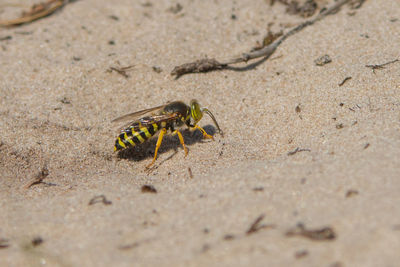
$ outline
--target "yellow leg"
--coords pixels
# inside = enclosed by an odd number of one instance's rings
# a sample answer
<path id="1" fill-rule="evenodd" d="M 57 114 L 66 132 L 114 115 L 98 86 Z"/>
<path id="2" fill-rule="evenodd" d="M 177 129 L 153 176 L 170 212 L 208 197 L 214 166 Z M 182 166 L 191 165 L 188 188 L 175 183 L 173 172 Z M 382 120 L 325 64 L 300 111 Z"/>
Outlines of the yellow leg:
<path id="1" fill-rule="evenodd" d="M 181 135 L 180 131 L 176 130 L 171 134 L 173 135 L 178 134 L 179 139 L 181 144 L 182 144 L 183 147 L 185 152 L 185 157 L 186 157 L 188 153 L 186 147 L 184 143 L 184 140 L 182 134 Z"/>
<path id="2" fill-rule="evenodd" d="M 158 137 L 158 139 L 156 145 L 153 161 L 145 168 L 148 168 L 154 164 L 157 157 L 158 150 L 161 145 L 163 137 L 167 130 L 164 128 L 163 128 L 160 133 Z"/>
<path id="3" fill-rule="evenodd" d="M 199 129 L 202 133 L 204 137 L 205 138 L 210 139 L 214 139 L 213 136 L 210 135 L 206 133 L 206 131 L 204 129 L 197 125 L 196 126 L 195 124 L 194 129 Z"/>

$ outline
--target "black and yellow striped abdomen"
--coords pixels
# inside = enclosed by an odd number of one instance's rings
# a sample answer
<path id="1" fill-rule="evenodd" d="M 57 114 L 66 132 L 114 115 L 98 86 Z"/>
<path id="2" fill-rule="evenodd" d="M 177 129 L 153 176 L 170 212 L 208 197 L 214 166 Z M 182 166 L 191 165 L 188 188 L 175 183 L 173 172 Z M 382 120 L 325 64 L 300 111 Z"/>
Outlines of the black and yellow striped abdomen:
<path id="1" fill-rule="evenodd" d="M 136 123 L 123 130 L 121 133 L 117 138 L 115 143 L 114 150 L 115 151 L 116 151 L 127 148 L 128 147 L 133 147 L 142 143 L 151 138 L 161 128 L 161 125 L 156 123 L 144 126 L 141 126 L 140 123 Z"/>

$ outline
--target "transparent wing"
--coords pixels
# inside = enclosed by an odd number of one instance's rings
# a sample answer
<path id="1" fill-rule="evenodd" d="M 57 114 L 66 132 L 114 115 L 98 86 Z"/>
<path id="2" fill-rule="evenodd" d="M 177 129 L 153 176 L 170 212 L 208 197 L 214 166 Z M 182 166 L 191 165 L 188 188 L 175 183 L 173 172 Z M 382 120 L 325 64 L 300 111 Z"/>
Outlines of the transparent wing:
<path id="1" fill-rule="evenodd" d="M 124 115 L 113 120 L 110 122 L 120 122 L 128 120 L 133 121 L 137 120 L 141 117 L 143 117 L 149 114 L 158 110 L 160 110 L 166 106 L 166 105 L 167 104 L 163 105 L 147 109 L 131 113 Z"/>
<path id="2" fill-rule="evenodd" d="M 119 132 L 123 132 L 127 128 L 132 126 L 135 131 L 139 131 L 141 127 L 145 127 L 152 124 L 157 123 L 174 121 L 175 120 L 179 117 L 179 113 L 175 112 L 175 113 L 164 114 L 148 116 L 138 119 L 134 121 L 131 121 L 123 126 L 119 128 Z"/>
<path id="3" fill-rule="evenodd" d="M 175 120 L 179 115 L 178 111 L 174 113 L 164 114 L 145 117 L 139 120 L 141 126 L 146 126 L 154 123 L 167 122 Z"/>

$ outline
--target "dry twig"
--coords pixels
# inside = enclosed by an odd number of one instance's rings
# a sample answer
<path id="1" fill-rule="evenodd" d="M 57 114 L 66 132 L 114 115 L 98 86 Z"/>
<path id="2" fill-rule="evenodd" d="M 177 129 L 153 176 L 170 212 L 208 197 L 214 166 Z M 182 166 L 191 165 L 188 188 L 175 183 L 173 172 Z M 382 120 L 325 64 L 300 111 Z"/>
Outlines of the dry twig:
<path id="1" fill-rule="evenodd" d="M 325 227 L 318 229 L 312 230 L 306 229 L 304 225 L 302 223 L 298 223 L 296 227 L 290 230 L 285 235 L 289 237 L 294 236 L 302 236 L 316 241 L 333 240 L 336 238 L 336 234 L 332 228 L 330 227 Z"/>
<path id="2" fill-rule="evenodd" d="M 31 181 L 27 183 L 24 188 L 27 189 L 34 185 L 42 183 L 42 182 L 49 174 L 49 172 L 46 166 L 43 166 L 40 171 L 35 175 L 33 179 L 29 180 Z"/>
<path id="3" fill-rule="evenodd" d="M 176 67 L 172 70 L 171 75 L 175 75 L 178 77 L 185 74 L 190 73 L 194 73 L 207 72 L 213 70 L 221 69 L 227 66 L 223 64 L 214 59 L 209 59 L 205 58 L 207 59 L 196 60 L 195 62 L 187 63 L 184 64 Z"/>
<path id="4" fill-rule="evenodd" d="M 396 59 L 382 64 L 366 65 L 366 67 L 371 68 L 375 74 L 375 70 L 378 69 L 384 69 L 385 66 L 399 61 L 399 59 Z"/>
<path id="5" fill-rule="evenodd" d="M 106 199 L 105 195 L 99 195 L 94 197 L 89 201 L 88 205 L 93 205 L 97 203 L 103 203 L 105 205 L 111 205 L 112 203 L 112 201 Z"/>
<path id="6" fill-rule="evenodd" d="M 271 225 L 261 224 L 261 221 L 264 219 L 265 215 L 266 214 L 262 214 L 258 217 L 257 217 L 255 221 L 254 221 L 246 232 L 247 235 L 249 235 L 259 231 L 260 230 L 266 228 L 274 228 L 275 226 L 276 225 Z"/>
<path id="7" fill-rule="evenodd" d="M 38 4 L 34 4 L 29 11 L 23 11 L 21 17 L 14 19 L 0 21 L 0 26 L 6 27 L 13 26 L 22 25 L 20 24 L 28 23 L 47 16 L 51 14 L 63 6 L 68 3 L 68 0 L 48 0 L 47 2 L 43 2 Z"/>
<path id="8" fill-rule="evenodd" d="M 129 78 L 129 75 L 125 72 L 133 68 L 135 66 L 133 65 L 129 65 L 131 66 L 123 67 L 119 67 L 121 68 L 115 67 L 110 67 L 107 71 L 111 73 L 113 71 L 114 71 L 123 76 L 126 78 Z"/>
<path id="9" fill-rule="evenodd" d="M 262 57 L 266 59 L 270 57 L 275 51 L 281 43 L 291 36 L 299 32 L 308 26 L 312 25 L 317 22 L 329 15 L 334 14 L 345 4 L 349 3 L 352 0 L 340 0 L 334 4 L 330 7 L 322 10 L 315 18 L 306 21 L 295 27 L 275 41 L 267 46 L 261 49 L 254 51 L 248 52 L 232 58 L 219 61 L 215 59 L 202 59 L 191 63 L 187 63 L 176 67 L 172 70 L 171 75 L 175 75 L 177 77 L 189 73 L 205 72 L 227 68 L 231 65 L 244 62 L 248 62 L 250 60 Z"/>
<path id="10" fill-rule="evenodd" d="M 311 152 L 311 150 L 309 149 L 304 149 L 297 147 L 296 149 L 287 153 L 288 156 L 291 156 L 299 152 L 305 152 L 303 151 Z"/>
<path id="11" fill-rule="evenodd" d="M 353 79 L 351 78 L 353 77 L 349 76 L 345 78 L 344 79 L 341 83 L 338 84 L 339 86 L 340 87 L 344 85 L 348 80 Z"/>

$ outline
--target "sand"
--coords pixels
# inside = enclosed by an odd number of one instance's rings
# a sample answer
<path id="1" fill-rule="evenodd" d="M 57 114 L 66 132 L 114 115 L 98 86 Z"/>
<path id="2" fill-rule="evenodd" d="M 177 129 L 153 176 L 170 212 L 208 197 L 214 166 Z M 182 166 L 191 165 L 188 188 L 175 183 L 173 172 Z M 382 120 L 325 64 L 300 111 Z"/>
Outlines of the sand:
<path id="1" fill-rule="evenodd" d="M 346 266 L 397 266 L 400 258 L 400 61 L 374 70 L 365 65 L 382 64 L 399 58 L 400 28 L 400 1 L 367 1 L 357 10 L 347 6 L 286 40 L 269 59 L 246 71 L 227 70 L 187 75 L 176 79 L 169 74 L 175 66 L 205 57 L 226 58 L 247 51 L 263 38 L 270 22 L 272 32 L 285 31 L 306 19 L 287 13 L 284 5 L 278 2 L 271 6 L 268 1 L 179 1 L 183 10 L 177 10 L 175 1 L 73 1 L 49 17 L 18 27 L 0 29 L 0 37 L 12 36 L 0 42 L 0 266 Z M 203 140 L 200 132 L 183 132 L 189 152 L 186 158 L 176 135 L 164 139 L 154 170 L 146 171 L 145 166 L 151 162 L 155 141 L 119 156 L 112 150 L 120 125 L 111 123 L 112 118 L 179 99 L 188 103 L 193 97 L 213 112 L 225 134 L 219 136 L 209 116 L 199 122 L 216 140 Z M 308 230 L 329 230 L 335 235 L 326 236 L 313 232 L 300 233 L 296 227 L 300 222 Z M 49 174 L 40 183 L 28 186 L 45 166 Z M 329 55 L 333 62 L 318 67 L 314 61 L 322 55 Z M 126 71 L 127 77 L 108 69 L 134 66 Z M 92 198 L 103 194 L 107 201 L 88 205 Z M 15 8 L 8 13 L 5 8 L 0 9 L 1 19 L 17 13 Z M 153 185 L 157 193 L 141 192 L 142 185 Z M 258 217 L 261 221 L 247 233 Z M 330 1 L 316 1 L 321 7 Z M 296 231 L 297 235 L 287 236 L 288 231 Z"/>

